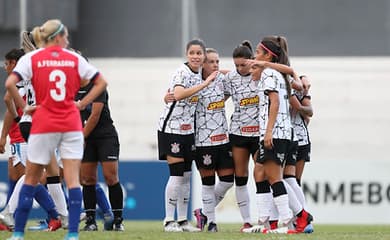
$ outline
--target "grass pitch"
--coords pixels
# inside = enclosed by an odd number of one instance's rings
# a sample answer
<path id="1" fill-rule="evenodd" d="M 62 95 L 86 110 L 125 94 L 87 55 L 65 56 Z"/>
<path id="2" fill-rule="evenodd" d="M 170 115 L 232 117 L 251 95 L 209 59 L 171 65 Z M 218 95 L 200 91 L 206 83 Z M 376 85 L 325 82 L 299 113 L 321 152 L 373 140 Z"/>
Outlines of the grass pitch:
<path id="1" fill-rule="evenodd" d="M 198 233 L 167 233 L 163 232 L 162 221 L 127 221 L 124 223 L 125 227 L 125 232 L 106 232 L 102 231 L 103 227 L 99 224 L 99 231 L 95 232 L 80 232 L 80 240 L 120 240 L 124 239 L 141 240 L 170 240 L 174 239 L 183 240 L 236 240 L 281 239 L 298 239 L 335 240 L 342 239 L 349 240 L 353 239 L 372 240 L 386 240 L 390 239 L 390 225 L 314 225 L 316 231 L 312 234 L 298 234 L 294 235 L 274 234 L 265 235 L 260 233 L 246 234 L 239 232 L 240 224 L 218 224 L 219 233 L 210 233 L 206 232 Z M 36 240 L 48 240 L 63 239 L 66 233 L 63 229 L 55 232 L 34 232 L 26 231 L 25 240 L 33 239 Z M 6 239 L 12 234 L 9 232 L 0 232 L 0 240 Z M 30 220 L 29 225 L 36 224 Z M 81 222 L 80 227 L 85 225 Z"/>

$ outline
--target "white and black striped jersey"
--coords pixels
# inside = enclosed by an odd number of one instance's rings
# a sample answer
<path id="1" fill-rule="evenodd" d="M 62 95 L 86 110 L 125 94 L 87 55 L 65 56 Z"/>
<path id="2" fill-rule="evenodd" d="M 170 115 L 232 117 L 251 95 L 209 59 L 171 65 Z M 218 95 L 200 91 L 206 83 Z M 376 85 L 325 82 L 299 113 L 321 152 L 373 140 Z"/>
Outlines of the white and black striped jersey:
<path id="1" fill-rule="evenodd" d="M 296 135 L 298 142 L 298 146 L 303 146 L 311 143 L 310 142 L 309 134 L 306 122 L 305 122 L 303 117 L 299 112 L 295 111 L 291 111 L 291 120 L 295 135 Z M 301 103 L 304 98 L 303 92 L 301 91 L 294 90 L 293 92 L 293 96 L 291 97 L 296 97 Z"/>
<path id="2" fill-rule="evenodd" d="M 287 87 L 284 78 L 280 73 L 275 70 L 270 68 L 267 68 L 262 71 L 259 87 L 260 107 L 260 140 L 263 140 L 265 135 L 268 121 L 269 113 L 270 101 L 268 95 L 269 92 L 277 92 L 279 96 L 279 108 L 277 116 L 276 121 L 273 128 L 272 135 L 274 139 L 283 139 L 292 140 L 292 128 L 290 116 L 289 105 L 289 99 L 287 91 Z"/>
<path id="3" fill-rule="evenodd" d="M 25 101 L 27 105 L 32 106 L 36 105 L 36 101 L 35 92 L 31 82 L 31 80 L 22 80 L 17 83 L 17 87 L 18 85 L 20 95 L 22 96 Z M 31 122 L 32 120 L 32 116 L 24 113 L 21 118 L 20 122 Z"/>
<path id="4" fill-rule="evenodd" d="M 234 110 L 231 119 L 230 129 L 229 132 L 235 135 L 252 137 L 255 136 L 259 136 L 259 104 L 258 87 L 259 81 L 255 81 L 251 79 L 251 75 L 245 76 L 240 75 L 236 70 L 228 73 L 225 78 L 226 84 L 226 90 L 225 94 L 231 96 L 234 106 Z"/>
<path id="5" fill-rule="evenodd" d="M 199 99 L 196 110 L 195 119 L 195 146 L 214 146 L 228 143 L 228 126 L 226 118 L 225 109 L 225 103 L 224 99 L 225 95 L 224 76 L 223 74 L 218 74 L 214 81 L 209 84 L 206 88 L 199 92 Z"/>
<path id="6" fill-rule="evenodd" d="M 199 96 L 197 94 L 179 101 L 170 102 L 165 105 L 164 110 L 161 116 L 160 115 L 158 130 L 162 132 L 175 134 L 186 135 L 194 133 L 194 115 Z M 179 85 L 185 88 L 189 88 L 199 84 L 202 82 L 201 75 L 202 74 L 193 72 L 186 64 L 184 64 L 176 70 L 172 77 L 170 85 L 170 90 L 173 91 L 174 87 Z"/>

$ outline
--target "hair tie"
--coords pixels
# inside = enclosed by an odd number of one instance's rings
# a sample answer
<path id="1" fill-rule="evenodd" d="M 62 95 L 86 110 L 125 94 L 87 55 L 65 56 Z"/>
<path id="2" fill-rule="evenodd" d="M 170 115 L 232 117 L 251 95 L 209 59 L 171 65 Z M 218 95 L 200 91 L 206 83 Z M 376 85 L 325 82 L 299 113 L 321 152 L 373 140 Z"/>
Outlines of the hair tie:
<path id="1" fill-rule="evenodd" d="M 53 38 L 63 30 L 64 26 L 63 24 L 60 24 L 59 28 L 53 33 L 49 36 L 46 38 L 49 40 Z"/>
<path id="2" fill-rule="evenodd" d="M 276 54 L 268 48 L 262 43 L 260 43 L 260 46 L 269 53 L 273 56 L 276 57 L 278 57 L 278 55 Z"/>

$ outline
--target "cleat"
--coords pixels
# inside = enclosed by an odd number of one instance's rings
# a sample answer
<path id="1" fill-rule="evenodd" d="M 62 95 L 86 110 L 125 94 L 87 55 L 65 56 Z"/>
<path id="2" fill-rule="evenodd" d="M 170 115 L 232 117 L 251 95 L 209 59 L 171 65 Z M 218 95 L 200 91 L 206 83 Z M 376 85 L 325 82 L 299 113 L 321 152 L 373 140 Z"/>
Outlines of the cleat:
<path id="1" fill-rule="evenodd" d="M 207 220 L 207 216 L 202 213 L 202 209 L 200 208 L 196 209 L 195 208 L 194 212 L 193 212 L 197 222 L 196 227 L 200 229 L 201 229 L 202 232 L 204 228 L 207 223 L 208 219 Z"/>
<path id="2" fill-rule="evenodd" d="M 78 233 L 72 232 L 73 233 L 69 233 L 65 236 L 64 240 L 76 240 L 80 239 L 78 237 Z"/>
<path id="3" fill-rule="evenodd" d="M 208 226 L 208 227 L 207 231 L 210 232 L 218 232 L 217 224 L 213 222 L 210 222 Z"/>
<path id="4" fill-rule="evenodd" d="M 183 232 L 183 230 L 179 225 L 177 222 L 173 221 L 169 221 L 164 224 L 164 232 Z"/>
<path id="5" fill-rule="evenodd" d="M 37 225 L 28 227 L 28 230 L 31 231 L 48 231 L 48 222 L 47 224 L 46 220 L 43 220 L 39 221 Z"/>
<path id="6" fill-rule="evenodd" d="M 254 225 L 256 226 L 248 227 L 242 227 L 241 230 L 242 233 L 262 233 L 265 228 L 263 228 L 263 227 L 259 225 Z"/>
<path id="7" fill-rule="evenodd" d="M 88 218 L 87 217 L 85 212 L 81 212 L 80 215 L 80 222 L 84 221 Z"/>
<path id="8" fill-rule="evenodd" d="M 59 219 L 50 219 L 49 223 L 47 224 L 48 228 L 47 231 L 56 231 L 57 229 L 61 228 L 62 224 L 61 225 L 61 220 Z"/>
<path id="9" fill-rule="evenodd" d="M 12 236 L 9 238 L 5 240 L 24 240 L 24 234 L 21 232 L 14 232 Z"/>
<path id="10" fill-rule="evenodd" d="M 301 215 L 299 218 L 297 215 L 296 222 L 296 230 L 301 233 L 302 232 L 304 232 L 304 230 L 313 220 L 313 219 L 312 215 L 304 210 L 302 210 Z"/>
<path id="11" fill-rule="evenodd" d="M 118 217 L 114 219 L 113 226 L 113 230 L 116 231 L 124 231 L 124 226 L 122 222 L 123 222 L 123 218 L 122 217 Z"/>
<path id="12" fill-rule="evenodd" d="M 5 225 L 0 223 L 0 231 L 11 231 L 11 229 L 7 226 Z"/>
<path id="13" fill-rule="evenodd" d="M 249 223 L 244 223 L 242 227 L 240 228 L 240 232 L 244 232 L 245 229 L 249 229 L 253 227 L 253 225 Z"/>
<path id="14" fill-rule="evenodd" d="M 311 223 L 307 225 L 304 230 L 303 233 L 305 233 L 309 234 L 314 232 L 314 229 L 312 224 Z"/>
<path id="15" fill-rule="evenodd" d="M 0 223 L 1 223 L 7 226 L 8 228 L 13 229 L 15 224 L 14 217 L 13 219 L 13 214 L 12 214 L 8 212 L 8 208 L 7 208 L 2 212 L 0 214 Z"/>
<path id="16" fill-rule="evenodd" d="M 107 213 L 109 214 L 104 214 L 104 218 L 103 216 L 104 222 L 104 231 L 112 231 L 113 229 L 114 218 L 112 214 L 113 213 Z"/>
<path id="17" fill-rule="evenodd" d="M 273 230 L 278 228 L 278 220 L 272 220 L 270 221 L 269 222 L 270 226 L 270 230 Z"/>
<path id="18" fill-rule="evenodd" d="M 186 220 L 179 222 L 179 226 L 183 231 L 184 232 L 200 232 L 201 230 L 202 229 L 193 226 Z"/>
<path id="19" fill-rule="evenodd" d="M 93 216 L 88 216 L 90 217 L 87 217 L 86 223 L 83 229 L 83 231 L 97 231 L 98 229 L 98 227 L 95 220 Z"/>
<path id="20" fill-rule="evenodd" d="M 60 215 L 61 222 L 63 230 L 64 229 L 68 229 L 68 227 L 69 221 L 68 216 L 66 216 Z"/>
<path id="21" fill-rule="evenodd" d="M 261 233 L 268 234 L 294 234 L 298 233 L 297 231 L 293 229 L 289 229 L 288 227 L 279 227 L 281 228 L 271 229 L 273 230 L 269 229 L 263 229 L 265 230 Z"/>

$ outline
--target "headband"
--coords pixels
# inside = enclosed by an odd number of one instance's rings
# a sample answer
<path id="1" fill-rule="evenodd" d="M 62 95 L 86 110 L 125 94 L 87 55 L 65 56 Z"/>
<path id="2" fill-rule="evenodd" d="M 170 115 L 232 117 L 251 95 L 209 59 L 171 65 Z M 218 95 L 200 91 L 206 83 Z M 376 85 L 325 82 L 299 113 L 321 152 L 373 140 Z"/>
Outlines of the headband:
<path id="1" fill-rule="evenodd" d="M 276 54 L 268 48 L 262 43 L 260 43 L 260 46 L 273 56 L 276 57 L 278 57 L 278 55 Z"/>
<path id="2" fill-rule="evenodd" d="M 64 26 L 62 23 L 61 23 L 57 30 L 49 36 L 48 37 L 47 39 L 49 40 L 56 36 L 58 34 L 63 30 Z"/>

